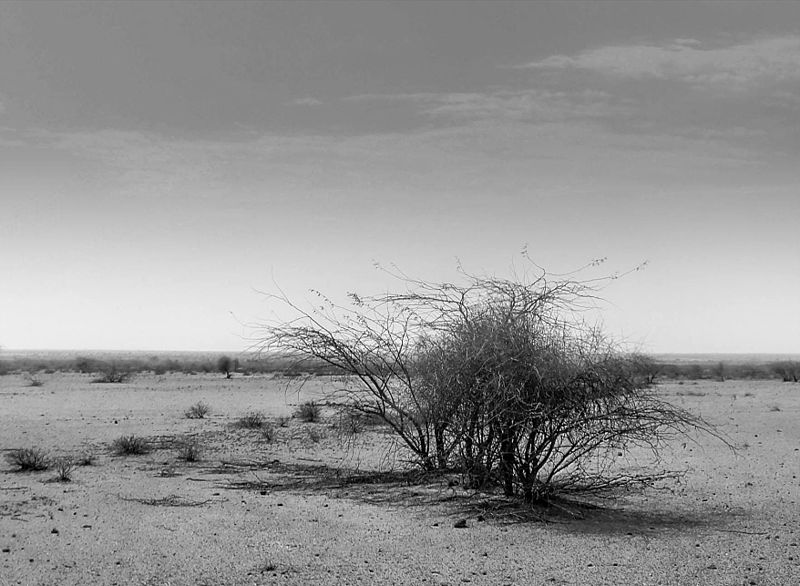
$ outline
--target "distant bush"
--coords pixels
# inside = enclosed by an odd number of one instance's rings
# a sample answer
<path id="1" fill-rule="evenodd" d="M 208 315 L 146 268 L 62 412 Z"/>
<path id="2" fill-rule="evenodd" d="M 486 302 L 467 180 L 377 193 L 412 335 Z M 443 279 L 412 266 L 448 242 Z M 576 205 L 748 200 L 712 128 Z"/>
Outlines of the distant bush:
<path id="1" fill-rule="evenodd" d="M 133 376 L 130 369 L 118 367 L 115 363 L 105 364 L 102 370 L 101 375 L 91 381 L 94 383 L 113 383 L 117 384 L 127 382 Z"/>
<path id="2" fill-rule="evenodd" d="M 228 355 L 223 355 L 218 358 L 217 363 L 217 370 L 224 375 L 229 379 L 232 377 L 231 372 L 233 368 L 233 361 Z"/>
<path id="3" fill-rule="evenodd" d="M 193 405 L 188 408 L 185 413 L 186 418 L 193 419 L 203 419 L 209 414 L 211 410 L 209 405 L 201 401 Z"/>
<path id="4" fill-rule="evenodd" d="M 44 382 L 33 375 L 29 374 L 28 377 L 28 386 L 31 387 L 40 387 L 44 385 Z"/>
<path id="5" fill-rule="evenodd" d="M 150 452 L 150 446 L 146 439 L 144 438 L 133 435 L 126 436 L 122 436 L 113 441 L 112 446 L 113 451 L 118 455 L 141 455 Z"/>
<path id="6" fill-rule="evenodd" d="M 236 425 L 241 428 L 248 429 L 262 429 L 266 423 L 266 419 L 263 413 L 255 411 L 248 412 L 237 420 Z"/>
<path id="7" fill-rule="evenodd" d="M 800 362 L 786 361 L 778 361 L 780 362 L 775 362 L 769 365 L 770 369 L 776 374 L 785 382 L 798 382 L 800 379 Z"/>
<path id="8" fill-rule="evenodd" d="M 20 471 L 43 471 L 49 468 L 51 463 L 47 452 L 39 448 L 23 448 L 14 450 L 7 455 L 7 459 L 10 464 L 16 467 Z"/>
<path id="9" fill-rule="evenodd" d="M 312 401 L 310 401 L 300 405 L 295 412 L 297 418 L 304 422 L 315 423 L 321 419 L 321 410 L 320 406 Z"/>

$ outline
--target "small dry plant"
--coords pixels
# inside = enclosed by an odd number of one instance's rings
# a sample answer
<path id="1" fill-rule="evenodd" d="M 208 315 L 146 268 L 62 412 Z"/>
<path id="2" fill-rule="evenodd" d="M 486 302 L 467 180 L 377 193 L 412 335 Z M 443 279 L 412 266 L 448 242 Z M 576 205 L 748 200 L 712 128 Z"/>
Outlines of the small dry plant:
<path id="1" fill-rule="evenodd" d="M 265 423 L 261 429 L 261 433 L 262 437 L 267 443 L 271 443 L 275 441 L 277 435 L 275 426 L 270 423 Z"/>
<path id="2" fill-rule="evenodd" d="M 236 425 L 241 428 L 246 429 L 262 429 L 266 423 L 266 419 L 263 413 L 258 411 L 249 411 L 237 420 Z"/>
<path id="3" fill-rule="evenodd" d="M 180 447 L 179 454 L 179 458 L 187 462 L 194 462 L 202 460 L 202 454 L 203 450 L 201 445 L 197 440 L 192 440 L 185 443 Z"/>
<path id="4" fill-rule="evenodd" d="M 209 405 L 201 401 L 189 407 L 185 412 L 186 418 L 193 419 L 203 419 L 212 411 Z"/>
<path id="5" fill-rule="evenodd" d="M 22 448 L 20 449 L 12 450 L 7 457 L 9 463 L 14 466 L 20 471 L 43 471 L 49 468 L 51 463 L 48 454 L 42 448 Z"/>
<path id="6" fill-rule="evenodd" d="M 139 455 L 148 453 L 150 450 L 149 442 L 144 438 L 133 435 L 129 435 L 127 436 L 122 436 L 114 440 L 112 444 L 113 451 L 118 455 Z"/>
<path id="7" fill-rule="evenodd" d="M 75 468 L 74 462 L 69 458 L 62 458 L 55 461 L 54 466 L 56 473 L 56 480 L 60 482 L 72 482 L 72 474 Z"/>
<path id="8" fill-rule="evenodd" d="M 321 418 L 321 410 L 320 406 L 312 401 L 310 401 L 302 404 L 298 407 L 295 414 L 297 418 L 304 422 L 313 423 L 319 422 Z"/>
<path id="9" fill-rule="evenodd" d="M 289 423 L 291 419 L 289 416 L 283 416 L 277 417 L 277 422 L 278 426 L 284 428 L 288 427 Z"/>

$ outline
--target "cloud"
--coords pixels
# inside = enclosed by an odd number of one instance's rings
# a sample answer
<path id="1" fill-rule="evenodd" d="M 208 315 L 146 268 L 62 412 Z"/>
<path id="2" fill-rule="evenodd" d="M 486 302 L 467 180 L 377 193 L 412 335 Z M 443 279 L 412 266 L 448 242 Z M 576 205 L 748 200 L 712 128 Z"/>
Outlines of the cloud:
<path id="1" fill-rule="evenodd" d="M 346 99 L 354 101 L 370 101 L 403 102 L 414 104 L 422 114 L 434 118 L 446 118 L 463 121 L 476 120 L 511 120 L 541 123 L 581 119 L 598 119 L 624 112 L 625 106 L 620 100 L 616 100 L 607 92 L 595 90 L 567 91 L 553 91 L 530 88 L 518 90 L 500 89 L 488 92 L 452 93 L 372 94 L 357 95 Z"/>
<path id="2" fill-rule="evenodd" d="M 296 105 L 305 106 L 319 106 L 323 104 L 323 102 L 315 98 L 311 97 L 302 97 L 304 98 L 299 98 L 291 102 Z"/>
<path id="3" fill-rule="evenodd" d="M 556 55 L 518 67 L 539 70 L 585 70 L 622 78 L 643 79 L 675 79 L 694 84 L 703 85 L 749 86 L 766 80 L 775 82 L 800 80 L 800 36 L 784 36 L 754 40 L 744 43 L 710 47 L 694 39 L 678 39 L 667 45 L 623 45 L 603 47 L 583 52 L 574 56 Z"/>

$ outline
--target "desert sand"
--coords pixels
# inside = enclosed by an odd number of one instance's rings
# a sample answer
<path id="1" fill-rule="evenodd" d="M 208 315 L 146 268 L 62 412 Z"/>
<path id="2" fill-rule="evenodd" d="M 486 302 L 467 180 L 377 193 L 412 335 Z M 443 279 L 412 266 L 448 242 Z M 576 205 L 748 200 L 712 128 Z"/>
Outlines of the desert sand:
<path id="1" fill-rule="evenodd" d="M 336 380 L 320 376 L 305 383 L 262 375 L 225 380 L 218 375 L 142 374 L 124 384 L 93 384 L 90 375 L 59 373 L 41 376 L 43 386 L 31 387 L 22 375 L 0 376 L 0 451 L 39 446 L 54 457 L 94 454 L 93 464 L 74 468 L 71 482 L 57 482 L 55 471 L 19 472 L 3 458 L 0 469 L 0 585 L 38 585 L 452 584 L 689 585 L 792 585 L 800 583 L 800 424 L 800 385 L 775 381 L 671 382 L 658 386 L 661 394 L 716 424 L 736 450 L 709 436 L 678 443 L 663 454 L 662 466 L 686 473 L 641 493 L 620 494 L 593 507 L 569 506 L 530 511 L 510 506 L 498 497 L 465 490 L 446 477 L 424 477 L 405 471 L 401 453 L 386 453 L 387 437 L 381 428 L 369 427 L 355 435 L 342 431 L 337 412 L 327 406 L 321 422 L 279 421 L 306 400 L 322 400 Z M 132 434 L 147 438 L 154 450 L 144 455 L 118 456 L 109 447 L 115 438 Z M 263 411 L 275 431 L 272 437 L 233 424 L 249 410 Z M 180 447 L 193 438 L 204 450 L 196 463 L 179 459 Z M 205 419 L 186 419 L 184 411 L 199 400 L 212 406 Z"/>

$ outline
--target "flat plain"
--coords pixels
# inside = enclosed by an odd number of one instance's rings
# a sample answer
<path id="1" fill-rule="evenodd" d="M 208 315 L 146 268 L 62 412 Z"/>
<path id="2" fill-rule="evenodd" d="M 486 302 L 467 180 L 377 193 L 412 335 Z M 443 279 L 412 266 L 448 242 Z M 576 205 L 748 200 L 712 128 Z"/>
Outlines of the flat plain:
<path id="1" fill-rule="evenodd" d="M 74 467 L 71 482 L 57 482 L 55 470 L 20 472 L 4 459 L 0 463 L 0 585 L 36 585 L 453 584 L 686 585 L 795 585 L 800 581 L 800 385 L 775 381 L 693 381 L 661 383 L 656 392 L 714 423 L 736 449 L 710 436 L 678 441 L 662 454 L 661 467 L 684 472 L 645 491 L 616 494 L 614 498 L 564 502 L 547 510 L 519 508 L 499 497 L 462 489 L 456 476 L 422 476 L 403 464 L 402 453 L 389 451 L 385 429 L 369 424 L 352 427 L 334 407 L 322 406 L 322 420 L 312 424 L 291 416 L 300 403 L 320 400 L 337 385 L 333 377 L 315 377 L 303 382 L 269 375 L 224 377 L 219 375 L 141 374 L 123 384 L 92 384 L 90 375 L 57 373 L 39 377 L 43 385 L 34 387 L 21 375 L 0 376 L 0 449 L 6 454 L 17 448 L 39 447 L 54 457 L 95 456 L 91 465 Z M 152 449 L 147 454 L 119 456 L 110 448 L 115 438 L 133 435 L 146 439 Z M 235 422 L 251 410 L 266 414 L 266 428 L 245 430 Z M 200 400 L 212 408 L 204 419 L 187 419 L 185 411 Z M 200 460 L 184 461 L 180 452 L 190 442 L 202 448 Z"/>

